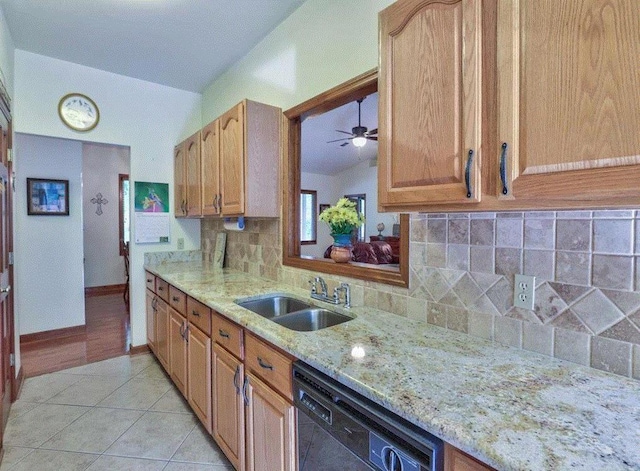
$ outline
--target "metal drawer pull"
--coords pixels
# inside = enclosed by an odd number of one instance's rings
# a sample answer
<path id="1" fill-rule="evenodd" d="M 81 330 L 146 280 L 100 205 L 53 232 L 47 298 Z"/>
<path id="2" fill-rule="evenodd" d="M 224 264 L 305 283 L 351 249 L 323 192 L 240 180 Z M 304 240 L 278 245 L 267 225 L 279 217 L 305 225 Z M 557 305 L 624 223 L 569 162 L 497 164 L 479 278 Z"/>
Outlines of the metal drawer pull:
<path id="1" fill-rule="evenodd" d="M 263 361 L 264 360 L 260 357 L 257 357 L 258 362 L 261 367 L 265 369 L 274 370 L 274 367 L 271 365 Z"/>
<path id="2" fill-rule="evenodd" d="M 180 298 L 175 296 L 171 298 L 173 299 L 172 300 L 175 302 L 179 302 L 180 300 Z"/>
<path id="3" fill-rule="evenodd" d="M 179 331 L 181 336 L 182 336 L 183 340 L 185 338 L 184 335 L 184 324 L 181 324 L 180 327 L 180 331 Z"/>
<path id="4" fill-rule="evenodd" d="M 471 167 L 473 160 L 473 156 L 474 152 L 473 149 L 470 149 L 468 154 L 468 158 L 465 171 L 465 181 L 467 192 L 467 198 L 471 198 L 472 194 L 471 181 L 470 170 L 471 172 Z"/>
<path id="5" fill-rule="evenodd" d="M 196 317 L 200 317 L 200 312 L 199 314 L 196 310 L 192 310 L 192 315 Z"/>
<path id="6" fill-rule="evenodd" d="M 150 279 L 145 280 L 148 282 L 146 283 L 150 283 L 153 281 Z"/>
<path id="7" fill-rule="evenodd" d="M 240 366 L 237 366 L 234 376 L 233 383 L 236 390 L 236 394 L 240 394 L 240 385 L 238 384 L 238 380 L 240 372 Z"/>
<path id="8" fill-rule="evenodd" d="M 502 194 L 507 196 L 508 190 L 506 178 L 506 156 L 508 145 L 506 142 L 503 142 L 501 147 L 502 149 L 500 163 L 500 176 L 503 188 L 502 189 Z"/>
<path id="9" fill-rule="evenodd" d="M 219 329 L 219 335 L 224 338 L 230 338 L 230 334 L 225 331 L 221 329 Z"/>
<path id="10" fill-rule="evenodd" d="M 165 289 L 161 286 L 159 287 L 158 288 L 159 291 L 163 291 Z"/>
<path id="11" fill-rule="evenodd" d="M 249 377 L 247 376 L 245 376 L 244 382 L 242 390 L 242 394 L 244 403 L 247 407 L 249 404 L 249 399 L 247 395 L 247 390 L 249 382 Z"/>

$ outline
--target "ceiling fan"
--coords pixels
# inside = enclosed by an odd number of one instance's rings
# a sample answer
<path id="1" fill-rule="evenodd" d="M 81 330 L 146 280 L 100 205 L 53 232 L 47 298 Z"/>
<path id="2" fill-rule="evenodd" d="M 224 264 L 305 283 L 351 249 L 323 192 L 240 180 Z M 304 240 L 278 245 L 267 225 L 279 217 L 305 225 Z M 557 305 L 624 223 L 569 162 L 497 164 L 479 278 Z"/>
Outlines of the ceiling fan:
<path id="1" fill-rule="evenodd" d="M 368 131 L 367 127 L 361 125 L 361 104 L 364 99 L 365 98 L 357 99 L 358 107 L 358 126 L 352 128 L 352 132 L 348 132 L 340 130 L 335 130 L 338 132 L 352 136 L 350 137 L 329 141 L 326 143 L 330 143 L 343 141 L 347 141 L 340 145 L 343 147 L 349 144 L 348 140 L 353 142 L 354 146 L 358 147 L 362 147 L 366 144 L 367 140 L 377 141 L 378 140 L 377 136 L 373 136 L 378 132 L 378 128 Z"/>

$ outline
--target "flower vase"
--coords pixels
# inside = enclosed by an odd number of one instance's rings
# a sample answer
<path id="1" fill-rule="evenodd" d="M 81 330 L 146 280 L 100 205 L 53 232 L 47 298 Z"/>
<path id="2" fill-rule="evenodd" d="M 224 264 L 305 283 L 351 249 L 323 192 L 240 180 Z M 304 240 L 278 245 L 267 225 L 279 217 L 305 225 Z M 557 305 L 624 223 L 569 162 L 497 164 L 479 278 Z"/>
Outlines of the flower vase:
<path id="1" fill-rule="evenodd" d="M 333 247 L 330 256 L 332 260 L 337 263 L 345 263 L 350 261 L 352 257 L 351 236 L 350 232 L 347 234 L 332 234 L 334 241 Z"/>

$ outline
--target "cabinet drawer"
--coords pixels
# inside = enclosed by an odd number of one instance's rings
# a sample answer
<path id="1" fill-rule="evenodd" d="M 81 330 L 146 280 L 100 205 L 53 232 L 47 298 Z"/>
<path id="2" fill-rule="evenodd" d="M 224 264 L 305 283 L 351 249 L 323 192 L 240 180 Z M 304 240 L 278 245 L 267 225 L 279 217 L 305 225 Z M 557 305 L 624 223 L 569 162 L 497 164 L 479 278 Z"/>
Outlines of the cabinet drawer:
<path id="1" fill-rule="evenodd" d="M 168 303 L 169 301 L 169 287 L 168 283 L 160 278 L 156 278 L 156 294 L 166 302 Z"/>
<path id="2" fill-rule="evenodd" d="M 246 355 L 245 364 L 247 369 L 253 372 L 271 385 L 275 389 L 287 398 L 292 399 L 292 360 L 276 350 L 271 346 L 251 335 L 247 335 L 246 342 Z"/>
<path id="3" fill-rule="evenodd" d="M 187 296 L 187 315 L 189 322 L 197 326 L 202 332 L 208 336 L 211 336 L 211 309 L 191 297 Z"/>
<path id="4" fill-rule="evenodd" d="M 146 288 L 150 290 L 155 293 L 156 288 L 155 283 L 156 285 L 156 277 L 148 272 L 145 272 L 145 274 Z"/>
<path id="5" fill-rule="evenodd" d="M 212 340 L 224 347 L 241 361 L 244 358 L 243 353 L 243 346 L 244 342 L 243 335 L 243 328 L 225 318 L 219 314 L 214 312 L 212 315 Z"/>
<path id="6" fill-rule="evenodd" d="M 187 296 L 180 290 L 171 285 L 169 287 L 169 304 L 178 312 L 183 316 L 186 317 L 186 300 Z"/>

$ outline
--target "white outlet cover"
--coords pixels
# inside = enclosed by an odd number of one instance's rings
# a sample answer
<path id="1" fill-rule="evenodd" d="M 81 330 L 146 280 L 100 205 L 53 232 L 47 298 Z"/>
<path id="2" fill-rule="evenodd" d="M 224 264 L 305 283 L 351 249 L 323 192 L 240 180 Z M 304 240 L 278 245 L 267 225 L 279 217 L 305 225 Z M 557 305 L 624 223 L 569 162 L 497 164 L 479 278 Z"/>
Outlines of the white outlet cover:
<path id="1" fill-rule="evenodd" d="M 534 310 L 535 300 L 535 277 L 531 276 L 516 274 L 514 282 L 514 306 L 525 309 Z"/>

